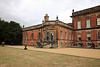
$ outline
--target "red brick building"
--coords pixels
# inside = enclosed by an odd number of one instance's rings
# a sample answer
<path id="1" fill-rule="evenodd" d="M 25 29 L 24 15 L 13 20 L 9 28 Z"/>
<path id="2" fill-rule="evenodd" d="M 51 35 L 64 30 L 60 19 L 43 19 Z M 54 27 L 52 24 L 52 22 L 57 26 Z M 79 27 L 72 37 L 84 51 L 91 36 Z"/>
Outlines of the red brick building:
<path id="1" fill-rule="evenodd" d="M 72 15 L 73 16 L 71 16 L 73 21 L 72 24 L 73 24 L 74 32 L 74 44 L 76 45 L 80 45 L 78 44 L 83 43 L 83 46 L 90 46 L 90 45 L 93 41 L 95 44 L 95 46 L 100 46 L 100 5 L 98 6 L 86 9 L 80 11 L 74 12 L 74 9 Z"/>
<path id="2" fill-rule="evenodd" d="M 29 27 L 23 28 L 23 44 L 33 45 L 39 47 L 67 47 L 77 45 L 83 44 L 83 46 L 90 46 L 90 45 L 93 41 L 95 44 L 95 46 L 100 46 L 100 6 L 95 6 L 97 7 L 94 7 L 86 9 L 80 11 L 74 12 L 74 9 L 72 15 L 72 17 L 71 15 L 73 21 L 74 22 L 70 23 L 67 24 L 59 20 L 58 21 L 58 17 L 56 17 L 56 20 L 49 20 L 49 17 L 47 13 L 44 17 L 44 21 L 40 24 L 35 26 L 31 26 Z"/>
<path id="3" fill-rule="evenodd" d="M 47 45 L 51 47 L 51 46 L 54 47 L 60 47 L 71 46 L 71 44 L 73 41 L 72 42 L 73 37 L 72 39 L 73 31 L 73 27 L 63 22 L 58 20 L 58 16 L 56 19 L 57 20 L 49 20 L 49 17 L 47 13 L 45 17 L 44 15 L 44 19 L 43 23 L 35 26 L 31 26 L 29 27 L 23 28 L 23 44 L 33 45 L 39 47 L 37 46 L 43 47 Z"/>

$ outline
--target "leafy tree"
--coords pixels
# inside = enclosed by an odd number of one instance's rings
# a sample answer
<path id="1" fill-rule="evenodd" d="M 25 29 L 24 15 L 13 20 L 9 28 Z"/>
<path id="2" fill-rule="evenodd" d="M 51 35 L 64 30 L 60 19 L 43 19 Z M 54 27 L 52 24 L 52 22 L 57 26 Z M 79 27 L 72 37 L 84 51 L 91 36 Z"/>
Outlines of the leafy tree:
<path id="1" fill-rule="evenodd" d="M 19 23 L 17 23 L 13 21 L 8 22 L 0 19 L 0 44 L 3 40 L 4 42 L 5 40 L 6 44 L 13 44 L 11 43 L 18 45 L 16 44 L 21 44 L 22 42 L 22 28 Z"/>

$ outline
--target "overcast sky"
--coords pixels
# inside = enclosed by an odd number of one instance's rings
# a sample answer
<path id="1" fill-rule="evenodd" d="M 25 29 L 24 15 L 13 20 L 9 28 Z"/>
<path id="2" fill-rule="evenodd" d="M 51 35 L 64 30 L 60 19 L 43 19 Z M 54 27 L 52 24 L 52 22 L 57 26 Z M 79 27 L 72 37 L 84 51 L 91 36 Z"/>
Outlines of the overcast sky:
<path id="1" fill-rule="evenodd" d="M 41 24 L 42 22 L 43 19 L 44 21 L 44 15 L 47 14 L 49 15 L 49 19 L 51 20 L 55 20 L 57 15 L 58 15 L 59 20 L 65 22 L 65 23 L 69 23 L 73 21 L 72 20 L 70 17 L 72 14 L 72 10 L 73 8 L 76 12 L 77 11 L 88 8 L 93 7 L 99 5 L 100 5 L 100 0 L 0 0 L 0 18 L 4 19 L 2 20 L 10 21 L 14 21 L 20 23 L 21 27 L 22 25 L 26 25 L 24 26 L 26 27 L 34 25 Z"/>

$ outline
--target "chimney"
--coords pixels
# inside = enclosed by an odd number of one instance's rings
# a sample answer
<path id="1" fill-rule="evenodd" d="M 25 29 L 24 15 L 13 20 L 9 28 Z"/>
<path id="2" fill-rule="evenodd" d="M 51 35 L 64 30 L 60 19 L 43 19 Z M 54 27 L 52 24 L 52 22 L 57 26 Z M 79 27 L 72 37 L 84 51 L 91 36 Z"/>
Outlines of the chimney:
<path id="1" fill-rule="evenodd" d="M 74 13 L 74 9 L 73 8 L 72 13 Z"/>
<path id="2" fill-rule="evenodd" d="M 24 29 L 24 24 L 23 27 Z"/>
<path id="3" fill-rule="evenodd" d="M 49 21 L 49 17 L 47 13 L 44 17 L 45 22 L 46 21 Z"/>
<path id="4" fill-rule="evenodd" d="M 57 14 L 56 20 L 58 20 L 58 16 Z"/>

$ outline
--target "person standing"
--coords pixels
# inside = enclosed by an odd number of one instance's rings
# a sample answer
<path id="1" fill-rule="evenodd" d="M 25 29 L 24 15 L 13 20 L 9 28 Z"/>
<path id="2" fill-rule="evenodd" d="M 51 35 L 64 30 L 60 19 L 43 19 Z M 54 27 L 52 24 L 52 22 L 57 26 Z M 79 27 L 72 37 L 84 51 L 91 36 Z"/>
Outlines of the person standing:
<path id="1" fill-rule="evenodd" d="M 92 44 L 92 46 L 90 46 L 94 49 L 95 49 L 95 45 L 93 41 Z"/>
<path id="2" fill-rule="evenodd" d="M 4 47 L 5 42 L 3 40 L 2 45 Z"/>

